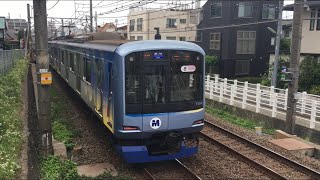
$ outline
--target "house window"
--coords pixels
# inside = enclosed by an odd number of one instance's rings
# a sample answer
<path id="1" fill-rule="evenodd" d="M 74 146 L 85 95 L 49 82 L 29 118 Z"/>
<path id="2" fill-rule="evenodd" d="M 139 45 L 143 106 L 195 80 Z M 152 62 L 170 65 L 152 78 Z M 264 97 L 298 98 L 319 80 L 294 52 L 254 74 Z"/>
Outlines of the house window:
<path id="1" fill-rule="evenodd" d="M 135 22 L 134 18 L 133 20 L 130 20 L 130 24 L 129 31 L 134 31 Z"/>
<path id="2" fill-rule="evenodd" d="M 221 34 L 219 33 L 210 33 L 210 49 L 216 50 L 220 50 L 220 38 Z"/>
<path id="3" fill-rule="evenodd" d="M 137 31 L 142 31 L 143 19 L 144 18 L 138 18 L 137 21 Z"/>
<path id="4" fill-rule="evenodd" d="M 212 4 L 211 5 L 211 17 L 213 18 L 217 18 L 222 16 L 222 3 L 214 3 Z"/>
<path id="5" fill-rule="evenodd" d="M 252 3 L 250 2 L 239 2 L 238 13 L 238 17 L 252 17 L 253 9 Z"/>
<path id="6" fill-rule="evenodd" d="M 137 36 L 137 40 L 143 40 L 143 36 Z"/>
<path id="7" fill-rule="evenodd" d="M 202 40 L 202 32 L 199 32 L 198 30 L 195 40 L 197 42 L 201 42 Z"/>
<path id="8" fill-rule="evenodd" d="M 182 41 L 186 41 L 186 37 L 179 37 L 179 40 Z"/>
<path id="9" fill-rule="evenodd" d="M 186 19 L 180 19 L 180 23 L 182 24 L 186 24 Z"/>
<path id="10" fill-rule="evenodd" d="M 135 40 L 135 36 L 130 36 L 130 40 Z"/>
<path id="11" fill-rule="evenodd" d="M 176 19 L 168 18 L 167 19 L 166 27 L 169 28 L 176 28 Z"/>
<path id="12" fill-rule="evenodd" d="M 316 10 L 314 9 L 312 9 L 311 12 L 310 27 L 309 31 L 310 29 L 310 31 L 314 31 L 315 22 L 316 14 Z"/>
<path id="13" fill-rule="evenodd" d="M 237 54 L 255 54 L 256 34 L 256 32 L 254 31 L 238 31 L 237 34 Z"/>
<path id="14" fill-rule="evenodd" d="M 320 8 L 318 9 L 317 10 L 317 22 L 316 29 L 317 31 L 320 30 Z"/>
<path id="15" fill-rule="evenodd" d="M 167 35 L 166 40 L 176 40 L 176 37 L 174 36 L 168 36 Z"/>
<path id="16" fill-rule="evenodd" d="M 276 8 L 275 5 L 267 4 L 263 4 L 262 17 L 262 19 L 275 19 Z"/>
<path id="17" fill-rule="evenodd" d="M 248 75 L 250 71 L 250 60 L 236 60 L 235 63 L 235 75 Z"/>

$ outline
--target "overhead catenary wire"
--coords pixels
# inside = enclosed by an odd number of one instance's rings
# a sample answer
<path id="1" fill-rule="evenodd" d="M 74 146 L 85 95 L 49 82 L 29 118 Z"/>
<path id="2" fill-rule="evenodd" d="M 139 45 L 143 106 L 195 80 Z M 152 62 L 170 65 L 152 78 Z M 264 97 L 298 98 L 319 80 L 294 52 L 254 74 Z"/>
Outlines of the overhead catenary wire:
<path id="1" fill-rule="evenodd" d="M 54 8 L 60 1 L 61 0 L 57 0 L 57 1 L 52 7 L 48 9 L 48 11 Z"/>

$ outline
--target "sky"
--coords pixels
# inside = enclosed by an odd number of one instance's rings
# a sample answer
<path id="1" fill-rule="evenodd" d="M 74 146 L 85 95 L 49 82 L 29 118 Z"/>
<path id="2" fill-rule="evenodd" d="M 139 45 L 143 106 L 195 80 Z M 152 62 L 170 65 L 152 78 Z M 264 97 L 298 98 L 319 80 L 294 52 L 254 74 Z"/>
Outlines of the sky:
<path id="1" fill-rule="evenodd" d="M 82 11 L 87 12 L 89 9 L 89 0 L 47 0 L 47 11 L 48 17 L 62 17 L 66 18 L 75 17 L 74 12 L 75 14 L 75 6 L 78 11 Z M 32 7 L 32 0 L 27 1 L 17 0 L 9 0 L 11 1 L 0 0 L 0 16 L 8 17 L 10 12 L 10 18 L 18 18 L 27 19 L 27 6 L 28 2 Z M 98 14 L 112 10 L 116 10 L 116 8 L 121 8 L 121 6 L 125 6 L 129 4 L 135 4 L 139 1 L 117 0 L 119 1 L 109 0 L 93 0 L 93 8 L 94 6 L 93 12 L 97 11 Z M 118 26 L 126 25 L 127 17 L 120 17 L 128 15 L 128 10 L 120 12 L 112 13 L 106 15 L 100 16 L 98 15 L 98 25 L 102 25 L 103 23 L 110 22 L 114 22 L 116 18 L 102 18 L 105 17 L 118 17 Z M 159 4 L 146 5 L 149 7 L 161 7 L 159 6 L 167 7 L 168 0 L 158 0 Z M 284 18 L 292 18 L 292 13 L 284 13 Z M 285 4 L 289 4 L 293 3 L 293 0 L 285 0 Z M 191 3 L 191 0 L 181 0 L 182 4 L 184 2 Z M 201 6 L 207 1 L 205 0 L 201 0 Z M 80 17 L 84 16 L 79 13 L 78 12 L 76 16 Z M 173 2 L 177 2 L 180 0 L 171 0 L 170 2 L 175 1 Z M 31 16 L 33 16 L 33 11 L 31 8 Z M 103 6 L 104 5 L 108 5 L 109 7 Z"/>

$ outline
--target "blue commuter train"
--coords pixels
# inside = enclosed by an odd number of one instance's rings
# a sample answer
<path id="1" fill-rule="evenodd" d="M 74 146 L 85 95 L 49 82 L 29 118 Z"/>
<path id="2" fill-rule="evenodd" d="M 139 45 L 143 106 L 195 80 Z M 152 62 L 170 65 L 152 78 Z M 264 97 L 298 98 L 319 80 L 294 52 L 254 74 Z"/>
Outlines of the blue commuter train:
<path id="1" fill-rule="evenodd" d="M 51 66 L 78 94 L 103 122 L 106 127 L 112 132 L 116 149 L 128 163 L 137 163 L 166 160 L 188 157 L 198 152 L 198 132 L 204 127 L 204 50 L 197 45 L 189 42 L 163 40 L 149 40 L 145 41 L 122 42 L 114 41 L 90 41 L 82 43 L 59 41 L 49 41 L 49 57 Z"/>

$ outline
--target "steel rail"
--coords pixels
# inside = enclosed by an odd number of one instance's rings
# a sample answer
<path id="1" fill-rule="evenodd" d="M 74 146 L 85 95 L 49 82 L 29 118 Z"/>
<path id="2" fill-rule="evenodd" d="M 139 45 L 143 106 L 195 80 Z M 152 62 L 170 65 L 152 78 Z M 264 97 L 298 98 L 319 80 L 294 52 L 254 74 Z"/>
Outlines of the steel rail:
<path id="1" fill-rule="evenodd" d="M 266 148 L 254 142 L 244 138 L 235 133 L 228 130 L 224 128 L 214 124 L 211 122 L 205 120 L 205 122 L 209 127 L 217 129 L 226 134 L 235 138 L 248 145 L 269 156 L 280 161 L 293 168 L 307 175 L 307 176 L 311 176 L 311 177 L 316 179 L 320 179 L 320 172 L 319 172 L 299 163 L 284 156 L 272 150 Z"/>
<path id="2" fill-rule="evenodd" d="M 192 175 L 193 177 L 194 178 L 198 180 L 203 180 L 189 168 L 180 161 L 177 159 L 174 160 L 179 164 L 185 169 L 189 172 L 188 173 Z"/>

